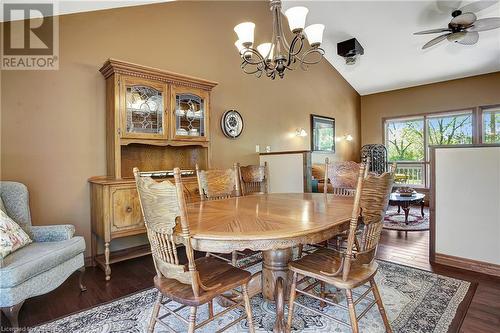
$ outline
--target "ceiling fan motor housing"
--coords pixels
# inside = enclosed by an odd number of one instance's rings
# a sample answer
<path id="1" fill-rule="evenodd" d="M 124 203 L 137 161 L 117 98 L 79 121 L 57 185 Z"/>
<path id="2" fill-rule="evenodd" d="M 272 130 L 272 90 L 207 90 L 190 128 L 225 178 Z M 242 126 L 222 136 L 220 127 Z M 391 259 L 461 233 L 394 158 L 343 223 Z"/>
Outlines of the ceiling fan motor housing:
<path id="1" fill-rule="evenodd" d="M 337 44 L 337 51 L 338 55 L 345 58 L 346 64 L 351 65 L 355 63 L 358 56 L 364 54 L 364 50 L 360 43 L 355 39 L 357 38 L 353 38 L 348 40 L 341 42 Z"/>

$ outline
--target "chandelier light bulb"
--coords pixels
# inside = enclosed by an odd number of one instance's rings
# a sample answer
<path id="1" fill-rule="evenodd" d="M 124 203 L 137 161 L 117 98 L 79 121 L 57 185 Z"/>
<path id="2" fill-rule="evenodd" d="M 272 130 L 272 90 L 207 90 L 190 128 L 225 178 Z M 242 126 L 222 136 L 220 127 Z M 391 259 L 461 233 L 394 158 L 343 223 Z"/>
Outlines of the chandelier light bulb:
<path id="1" fill-rule="evenodd" d="M 272 43 L 263 43 L 259 45 L 258 44 L 257 49 L 258 51 L 264 59 L 269 60 L 271 60 L 273 56 L 274 47 L 273 47 Z"/>
<path id="2" fill-rule="evenodd" d="M 237 40 L 234 44 L 240 53 L 241 53 L 241 52 L 244 48 L 244 47 L 241 41 L 239 40 Z"/>
<path id="3" fill-rule="evenodd" d="M 308 40 L 310 45 L 313 47 L 318 47 L 322 42 L 323 34 L 325 27 L 323 24 L 312 24 L 305 28 L 304 31 Z"/>
<path id="4" fill-rule="evenodd" d="M 306 7 L 298 6 L 297 7 L 293 7 L 285 11 L 285 16 L 287 17 L 289 25 L 291 31 L 295 33 L 302 31 L 305 27 L 306 17 L 308 13 L 308 9 Z"/>
<path id="5" fill-rule="evenodd" d="M 253 44 L 254 40 L 254 34 L 255 24 L 252 22 L 244 22 L 239 24 L 234 27 L 234 30 L 238 36 L 238 39 L 244 47 L 249 47 Z"/>
<path id="6" fill-rule="evenodd" d="M 243 45 L 240 40 L 237 40 L 234 44 L 238 50 L 238 51 L 242 57 L 243 57 L 246 59 L 250 59 L 251 57 L 251 53 L 249 52 L 245 52 L 245 50 L 249 50 L 243 46 Z"/>

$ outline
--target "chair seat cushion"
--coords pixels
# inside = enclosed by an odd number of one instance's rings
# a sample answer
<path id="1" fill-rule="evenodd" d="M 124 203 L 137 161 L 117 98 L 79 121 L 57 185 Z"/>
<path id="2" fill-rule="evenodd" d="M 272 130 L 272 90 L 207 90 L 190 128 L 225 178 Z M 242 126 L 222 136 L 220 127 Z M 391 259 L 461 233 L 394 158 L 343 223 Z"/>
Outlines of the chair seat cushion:
<path id="1" fill-rule="evenodd" d="M 321 248 L 316 251 L 290 263 L 289 268 L 294 272 L 321 280 L 338 288 L 343 289 L 351 289 L 363 284 L 371 278 L 377 272 L 378 264 L 374 261 L 369 264 L 358 264 L 355 260 L 351 264 L 348 278 L 345 282 L 342 278 L 342 273 L 338 276 L 333 277 L 322 274 L 322 271 L 330 274 L 336 272 L 340 266 L 342 260 L 339 252 L 326 248 Z"/>
<path id="2" fill-rule="evenodd" d="M 53 268 L 78 255 L 85 251 L 85 242 L 83 238 L 78 236 L 65 241 L 55 242 L 34 242 L 20 249 L 6 257 L 3 261 L 3 265 L 0 269 L 0 288 L 10 288 L 18 285 L 35 276 Z"/>
<path id="3" fill-rule="evenodd" d="M 191 306 L 197 306 L 206 303 L 216 296 L 247 283 L 250 279 L 252 273 L 232 266 L 222 260 L 211 257 L 204 257 L 195 260 L 196 267 L 199 273 L 202 283 L 207 287 L 211 287 L 220 284 L 219 286 L 209 291 L 203 291 L 200 287 L 200 294 L 197 298 L 193 293 L 191 284 L 185 284 L 173 279 L 169 279 L 162 276 L 155 276 L 154 283 L 157 289 L 165 296 L 179 303 Z"/>

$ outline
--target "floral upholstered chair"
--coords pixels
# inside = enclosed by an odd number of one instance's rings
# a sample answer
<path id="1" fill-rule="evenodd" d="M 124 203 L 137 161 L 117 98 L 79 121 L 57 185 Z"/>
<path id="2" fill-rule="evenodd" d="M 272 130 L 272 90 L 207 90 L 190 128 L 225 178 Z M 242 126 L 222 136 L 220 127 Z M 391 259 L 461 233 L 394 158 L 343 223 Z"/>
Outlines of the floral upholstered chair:
<path id="1" fill-rule="evenodd" d="M 29 298 L 47 293 L 53 290 L 63 283 L 71 274 L 78 270 L 80 271 L 80 288 L 82 292 L 86 290 L 82 283 L 82 277 L 84 270 L 84 260 L 85 242 L 83 237 L 74 236 L 74 226 L 68 225 L 32 226 L 29 205 L 29 195 L 26 186 L 18 182 L 0 181 L 0 196 L 3 202 L 6 214 L 17 223 L 28 234 L 33 242 L 0 259 L 0 308 L 10 321 L 13 328 L 18 328 L 18 313 L 24 301 Z"/>

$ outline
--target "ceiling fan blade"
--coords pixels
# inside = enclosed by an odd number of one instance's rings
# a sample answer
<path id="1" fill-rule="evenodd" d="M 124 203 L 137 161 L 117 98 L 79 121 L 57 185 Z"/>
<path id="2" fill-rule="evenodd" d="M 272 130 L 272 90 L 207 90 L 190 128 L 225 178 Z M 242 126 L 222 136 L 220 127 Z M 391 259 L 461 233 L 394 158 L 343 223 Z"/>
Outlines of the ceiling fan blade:
<path id="1" fill-rule="evenodd" d="M 431 40 L 425 44 L 423 45 L 422 49 L 426 49 L 437 44 L 442 41 L 446 39 L 447 39 L 448 36 L 452 34 L 443 34 L 445 35 L 441 35 Z"/>
<path id="2" fill-rule="evenodd" d="M 444 13 L 449 13 L 459 8 L 459 7 L 462 2 L 461 0 L 452 0 L 454 1 L 448 0 L 444 0 L 446 1 L 436 1 L 436 5 L 438 9 L 439 10 Z"/>
<path id="3" fill-rule="evenodd" d="M 458 33 L 453 33 L 448 35 L 447 37 L 448 41 L 453 42 L 459 43 L 465 45 L 471 45 L 476 44 L 479 38 L 479 33 L 477 32 L 456 32 Z"/>
<path id="4" fill-rule="evenodd" d="M 497 3 L 499 1 L 492 1 L 486 0 L 484 1 L 479 1 L 473 2 L 464 6 L 459 9 L 462 13 L 473 12 L 471 13 L 476 13 L 493 5 Z"/>
<path id="5" fill-rule="evenodd" d="M 488 18 L 480 19 L 474 22 L 474 24 L 470 27 L 466 30 L 472 32 L 477 31 L 483 31 L 495 29 L 500 27 L 500 17 L 491 17 L 493 18 Z"/>
<path id="6" fill-rule="evenodd" d="M 450 25 L 455 26 L 469 26 L 474 23 L 477 19 L 477 18 L 475 14 L 470 12 L 466 12 L 455 17 L 450 21 Z"/>
<path id="7" fill-rule="evenodd" d="M 421 35 L 428 34 L 439 33 L 451 31 L 451 29 L 445 28 L 440 28 L 438 29 L 425 30 L 423 31 L 415 32 L 414 35 Z"/>

